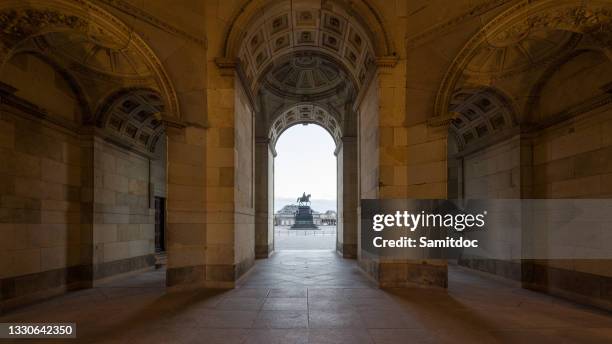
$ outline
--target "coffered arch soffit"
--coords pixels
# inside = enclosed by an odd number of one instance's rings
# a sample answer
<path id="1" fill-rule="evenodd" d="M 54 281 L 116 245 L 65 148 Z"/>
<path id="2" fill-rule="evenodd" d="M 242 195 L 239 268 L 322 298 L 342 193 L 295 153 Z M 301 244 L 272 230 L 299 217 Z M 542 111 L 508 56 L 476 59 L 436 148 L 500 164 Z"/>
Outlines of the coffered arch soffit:
<path id="1" fill-rule="evenodd" d="M 340 145 L 342 136 L 342 129 L 336 116 L 328 109 L 322 106 L 310 103 L 301 103 L 286 109 L 276 116 L 270 127 L 268 137 L 270 141 L 270 147 L 274 148 L 278 139 L 283 132 L 294 125 L 301 124 L 317 124 L 324 128 L 332 137 L 337 146 Z"/>
<path id="2" fill-rule="evenodd" d="M 180 118 L 178 100 L 172 84 L 161 63 L 154 53 L 142 39 L 131 29 L 118 19 L 101 8 L 85 0 L 40 0 L 28 1 L 8 0 L 0 2 L 0 61 L 2 66 L 14 54 L 33 49 L 53 55 L 58 60 L 62 60 L 69 71 L 104 80 L 125 80 L 134 85 L 140 85 L 157 89 L 162 96 L 166 111 L 163 116 Z"/>
<path id="3" fill-rule="evenodd" d="M 249 87 L 255 95 L 260 80 L 277 58 L 292 53 L 299 54 L 306 52 L 327 56 L 342 64 L 358 90 L 366 81 L 368 73 L 374 66 L 377 56 L 386 56 L 392 54 L 388 42 L 387 34 L 380 22 L 380 17 L 363 1 L 347 3 L 340 0 L 315 1 L 303 0 L 281 1 L 258 1 L 254 0 L 249 2 L 231 24 L 225 46 L 225 57 L 230 59 L 237 58 Z"/>
<path id="4" fill-rule="evenodd" d="M 163 132 L 162 114 L 164 111 L 164 104 L 158 92 L 155 90 L 143 88 L 134 88 L 132 89 L 123 89 L 108 97 L 104 103 L 100 108 L 96 117 L 96 126 L 102 129 L 105 135 L 110 139 L 123 145 L 148 153 L 153 153 L 160 136 Z"/>
<path id="5" fill-rule="evenodd" d="M 333 98 L 340 98 L 346 96 L 351 99 L 349 95 L 354 94 L 356 82 L 352 77 L 350 72 L 344 68 L 342 63 L 330 56 L 319 52 L 304 52 L 290 53 L 275 59 L 262 73 L 262 78 L 254 87 L 258 95 L 260 90 L 263 86 L 268 91 L 274 94 L 284 101 L 301 100 L 306 97 L 310 101 Z"/>
<path id="6" fill-rule="evenodd" d="M 542 0 L 538 1 L 523 1 L 507 10 L 492 20 L 470 39 L 453 61 L 443 79 L 435 101 L 434 116 L 445 119 L 449 114 L 452 98 L 457 89 L 462 88 L 461 82 L 468 78 L 472 84 L 480 78 L 485 85 L 496 79 L 515 75 L 537 66 L 547 65 L 556 61 L 576 47 L 581 39 L 586 36 L 598 44 L 601 49 L 610 49 L 612 45 L 612 3 L 607 1 Z"/>
<path id="7" fill-rule="evenodd" d="M 449 109 L 453 114 L 454 119 L 450 123 L 450 132 L 455 135 L 459 151 L 465 150 L 466 148 L 477 145 L 495 138 L 503 137 L 507 133 L 517 126 L 516 111 L 505 95 L 502 94 L 499 90 L 487 87 L 477 88 L 460 89 L 453 95 Z"/>

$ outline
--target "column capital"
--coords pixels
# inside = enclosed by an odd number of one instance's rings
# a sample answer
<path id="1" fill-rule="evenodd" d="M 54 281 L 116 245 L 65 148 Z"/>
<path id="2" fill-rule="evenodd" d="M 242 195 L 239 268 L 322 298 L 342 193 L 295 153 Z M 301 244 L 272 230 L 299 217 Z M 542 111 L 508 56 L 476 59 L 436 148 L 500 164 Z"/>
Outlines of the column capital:
<path id="1" fill-rule="evenodd" d="M 218 57 L 214 59 L 214 61 L 218 68 L 225 69 L 233 69 L 237 68 L 239 64 L 239 60 L 237 58 L 219 57 Z"/>
<path id="2" fill-rule="evenodd" d="M 440 128 L 444 127 L 449 128 L 447 127 L 451 125 L 452 120 L 458 118 L 459 114 L 455 112 L 449 112 L 443 116 L 439 116 L 431 117 L 427 119 L 427 124 L 429 127 Z"/>
<path id="3" fill-rule="evenodd" d="M 380 68 L 391 68 L 395 67 L 398 61 L 398 57 L 394 55 L 386 55 L 388 56 L 384 56 L 376 57 L 375 62 L 376 66 Z"/>

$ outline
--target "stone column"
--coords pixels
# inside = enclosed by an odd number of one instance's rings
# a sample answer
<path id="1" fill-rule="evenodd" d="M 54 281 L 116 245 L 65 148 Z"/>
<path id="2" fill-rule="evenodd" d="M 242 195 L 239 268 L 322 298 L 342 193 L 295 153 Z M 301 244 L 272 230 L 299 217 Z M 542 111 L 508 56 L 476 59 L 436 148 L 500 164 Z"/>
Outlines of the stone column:
<path id="1" fill-rule="evenodd" d="M 337 251 L 345 258 L 357 258 L 358 226 L 357 209 L 359 200 L 357 182 L 358 184 L 358 160 L 357 139 L 353 136 L 345 136 L 335 152 L 337 157 L 337 169 L 338 177 L 337 181 L 338 195 Z"/>
<path id="2" fill-rule="evenodd" d="M 206 132 L 206 241 L 206 285 L 210 287 L 234 287 L 237 279 L 254 264 L 255 231 L 254 184 L 254 126 L 253 105 L 238 73 L 236 61 L 215 60 L 214 65 L 209 65 L 208 74 L 209 81 L 208 96 L 208 126 Z"/>
<path id="3" fill-rule="evenodd" d="M 236 71 L 237 61 L 220 59 L 208 62 L 207 113 L 206 126 L 189 125 L 184 128 L 169 128 L 167 133 L 168 141 L 168 183 L 167 212 L 168 234 L 168 261 L 167 284 L 175 289 L 199 287 L 222 288 L 232 288 L 239 277 L 250 268 L 254 260 L 254 166 L 254 145 L 252 105 L 247 98 Z"/>
<path id="4" fill-rule="evenodd" d="M 273 235 L 274 225 L 273 221 L 274 211 L 273 206 L 274 190 L 273 186 L 274 182 L 273 178 L 274 162 L 275 154 L 270 146 L 270 140 L 266 137 L 264 138 L 256 138 L 255 157 L 255 209 L 256 213 L 255 220 L 255 254 L 257 259 L 268 258 L 274 249 Z"/>
<path id="5" fill-rule="evenodd" d="M 166 131 L 167 139 L 167 249 L 168 255 L 167 286 L 178 289 L 205 286 L 207 277 L 206 272 L 206 237 L 207 233 L 206 222 L 206 191 L 207 171 L 205 163 L 206 159 L 205 129 L 193 127 L 182 128 L 168 127 Z"/>
<path id="6" fill-rule="evenodd" d="M 389 58 L 377 59 L 378 68 L 377 73 L 370 88 L 377 88 L 368 92 L 371 99 L 377 96 L 377 106 L 370 105 L 369 111 L 378 111 L 377 125 L 378 135 L 369 135 L 377 138 L 378 154 L 378 177 L 377 198 L 382 199 L 415 198 L 428 199 L 443 199 L 447 197 L 447 139 L 448 129 L 447 125 L 430 125 L 423 123 L 407 126 L 406 121 L 406 61 Z M 429 286 L 434 287 L 447 287 L 447 262 L 443 260 L 429 260 L 409 258 L 390 259 L 370 256 L 361 251 L 360 265 L 383 287 Z M 364 98 L 364 103 L 376 103 Z M 366 142 L 359 147 L 364 150 Z"/>

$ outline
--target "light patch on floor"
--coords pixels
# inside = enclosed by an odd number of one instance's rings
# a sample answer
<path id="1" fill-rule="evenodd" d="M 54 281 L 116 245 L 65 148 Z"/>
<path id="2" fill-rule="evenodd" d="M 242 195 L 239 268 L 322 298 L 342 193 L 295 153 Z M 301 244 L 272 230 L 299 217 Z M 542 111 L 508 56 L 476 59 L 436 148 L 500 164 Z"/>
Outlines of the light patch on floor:
<path id="1" fill-rule="evenodd" d="M 336 246 L 336 226 L 319 226 L 318 229 L 307 230 L 301 229 L 291 229 L 290 226 L 276 226 L 274 233 L 274 241 L 276 250 L 334 250 Z"/>

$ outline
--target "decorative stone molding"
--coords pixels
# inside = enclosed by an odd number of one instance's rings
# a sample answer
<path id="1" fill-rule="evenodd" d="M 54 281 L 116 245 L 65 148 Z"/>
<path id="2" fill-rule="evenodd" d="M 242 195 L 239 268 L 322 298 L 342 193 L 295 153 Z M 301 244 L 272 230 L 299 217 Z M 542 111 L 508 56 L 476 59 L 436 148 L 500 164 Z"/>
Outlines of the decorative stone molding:
<path id="1" fill-rule="evenodd" d="M 297 124 L 306 124 L 311 123 L 319 125 L 329 132 L 337 145 L 340 145 L 342 141 L 342 129 L 338 122 L 337 118 L 331 114 L 328 110 L 318 105 L 314 105 L 309 103 L 301 103 L 284 110 L 280 115 L 276 116 L 270 127 L 268 136 L 272 147 L 274 147 L 278 139 L 283 132 L 290 127 Z"/>
<path id="2" fill-rule="evenodd" d="M 387 56 L 377 57 L 375 61 L 377 67 L 382 68 L 391 68 L 395 67 L 398 61 L 398 57 L 393 55 L 394 56 Z"/>
<path id="3" fill-rule="evenodd" d="M 434 116 L 443 116 L 448 112 L 452 96 L 469 63 L 484 44 L 490 44 L 491 40 L 495 41 L 517 39 L 534 30 L 563 30 L 583 34 L 596 34 L 600 32 L 612 32 L 612 3 L 586 3 L 569 0 L 542 0 L 540 1 L 522 1 L 516 5 L 511 7 L 485 25 L 477 34 L 473 36 L 456 57 L 444 77 L 437 96 L 434 108 Z"/>
<path id="4" fill-rule="evenodd" d="M 94 34 L 112 38 L 125 45 L 124 47 L 132 50 L 145 61 L 153 76 L 166 104 L 166 112 L 174 116 L 180 117 L 180 111 L 177 97 L 171 82 L 160 61 L 146 43 L 130 28 L 118 19 L 100 7 L 86 0 L 64 0 L 30 1 L 5 0 L 0 3 L 0 54 L 3 58 L 2 65 L 11 55 L 11 51 L 22 42 L 32 37 L 58 32 L 73 31 L 80 32 L 88 36 Z"/>
<path id="5" fill-rule="evenodd" d="M 161 120 L 164 126 L 165 129 L 170 128 L 183 129 L 191 125 L 189 125 L 189 124 L 179 120 L 171 116 L 162 116 Z M 200 127 L 202 126 L 197 126 Z"/>
<path id="6" fill-rule="evenodd" d="M 277 153 L 275 149 L 275 142 L 273 142 L 270 138 L 266 137 L 256 137 L 255 140 L 256 145 L 267 145 L 271 152 L 274 158 L 275 157 L 277 156 Z"/>
<path id="7" fill-rule="evenodd" d="M 427 125 L 431 127 L 438 128 L 449 127 L 452 121 L 460 116 L 459 115 L 459 114 L 454 112 L 450 112 L 445 115 L 432 117 L 427 120 Z"/>
<path id="8" fill-rule="evenodd" d="M 87 21 L 74 15 L 64 14 L 46 9 L 11 9 L 0 12 L 0 39 L 4 45 L 11 47 L 23 40 L 36 34 L 50 27 L 57 29 L 63 28 L 76 30 L 86 32 L 88 25 Z"/>
<path id="9" fill-rule="evenodd" d="M 483 14 L 513 1 L 515 0 L 490 0 L 472 8 L 468 11 L 458 16 L 415 35 L 406 38 L 406 48 L 413 48 L 418 46 L 441 35 L 446 34 L 456 26 L 470 19 L 479 17 Z"/>
<path id="10" fill-rule="evenodd" d="M 357 90 L 366 83 L 368 72 L 374 65 L 375 56 L 386 56 L 394 53 L 389 45 L 392 41 L 383 26 L 381 16 L 374 11 L 374 7 L 365 0 L 348 1 L 326 0 L 320 2 L 262 1 L 249 0 L 232 20 L 225 43 L 225 57 L 240 59 L 245 76 L 254 95 L 261 75 L 276 66 L 276 57 L 303 51 L 318 52 L 329 56 L 346 68 Z"/>
<path id="11" fill-rule="evenodd" d="M 126 1 L 122 0 L 97 0 L 126 14 L 146 22 L 164 31 L 184 38 L 205 48 L 207 47 L 207 40 L 191 34 L 155 16 L 154 16 L 138 7 L 133 5 Z"/>
<path id="12" fill-rule="evenodd" d="M 238 67 L 239 61 L 237 58 L 219 57 L 218 57 L 214 59 L 214 61 L 218 68 L 223 69 L 234 69 Z"/>

